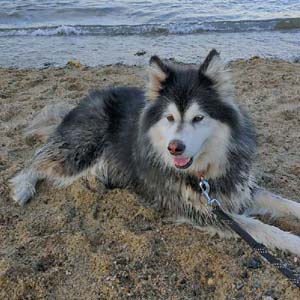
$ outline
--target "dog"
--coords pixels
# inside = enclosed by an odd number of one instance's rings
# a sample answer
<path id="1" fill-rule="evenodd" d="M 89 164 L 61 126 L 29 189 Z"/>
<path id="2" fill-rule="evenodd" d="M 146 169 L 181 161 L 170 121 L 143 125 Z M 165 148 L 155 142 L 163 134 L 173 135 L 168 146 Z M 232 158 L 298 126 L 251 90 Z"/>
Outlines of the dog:
<path id="1" fill-rule="evenodd" d="M 268 192 L 256 184 L 252 174 L 252 165 L 256 150 L 256 140 L 254 127 L 247 113 L 235 102 L 231 78 L 222 61 L 218 52 L 213 48 L 198 68 L 175 65 L 166 62 L 153 55 L 150 60 L 148 85 L 144 90 L 133 87 L 119 87 L 91 92 L 79 105 L 73 108 L 54 107 L 43 110 L 37 117 L 27 131 L 47 137 L 47 141 L 35 154 L 24 170 L 11 179 L 12 199 L 22 205 L 34 196 L 36 183 L 45 178 L 59 187 L 68 186 L 74 181 L 90 172 L 109 187 L 129 188 L 141 196 L 143 200 L 159 209 L 168 211 L 177 216 L 179 220 L 190 223 L 211 233 L 234 235 L 228 228 L 213 216 L 199 187 L 199 178 L 205 178 L 210 186 L 210 195 L 220 201 L 222 207 L 238 224 L 258 241 L 271 249 L 277 248 L 300 256 L 300 238 L 254 218 L 257 215 L 269 214 L 274 217 L 285 216 L 293 216 L 300 219 L 300 204 Z"/>

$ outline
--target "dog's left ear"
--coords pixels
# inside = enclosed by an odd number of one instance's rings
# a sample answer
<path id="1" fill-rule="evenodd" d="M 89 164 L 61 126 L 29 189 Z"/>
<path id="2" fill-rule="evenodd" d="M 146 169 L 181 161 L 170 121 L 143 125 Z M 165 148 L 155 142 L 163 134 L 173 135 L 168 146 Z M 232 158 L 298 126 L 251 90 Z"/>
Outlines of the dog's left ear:
<path id="1" fill-rule="evenodd" d="M 220 53 L 215 50 L 217 49 L 212 49 L 207 56 L 201 65 L 200 64 L 199 72 L 205 75 L 209 76 L 210 75 L 206 73 L 210 73 L 213 71 L 219 71 L 222 69 L 224 69 L 221 62 Z M 212 73 L 211 75 L 213 75 Z"/>
<path id="2" fill-rule="evenodd" d="M 160 58 L 156 55 L 151 57 L 149 64 L 148 74 L 149 78 L 149 83 L 147 89 L 147 96 L 149 100 L 156 100 L 159 95 L 159 93 L 162 88 L 162 86 L 171 73 L 171 70 L 169 66 L 162 62 Z"/>
<path id="3" fill-rule="evenodd" d="M 199 68 L 199 74 L 200 80 L 204 78 L 208 78 L 212 83 L 212 85 L 217 91 L 225 100 L 232 97 L 233 87 L 232 89 L 231 77 L 229 71 L 225 70 L 225 66 L 221 58 L 219 53 L 214 49 L 212 49 L 202 63 Z"/>

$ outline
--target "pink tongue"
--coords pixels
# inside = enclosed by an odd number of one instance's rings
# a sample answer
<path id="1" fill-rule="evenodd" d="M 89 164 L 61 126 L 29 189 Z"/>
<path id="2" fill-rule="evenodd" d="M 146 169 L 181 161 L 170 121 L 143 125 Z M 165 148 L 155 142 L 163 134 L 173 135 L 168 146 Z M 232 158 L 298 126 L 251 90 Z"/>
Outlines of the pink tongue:
<path id="1" fill-rule="evenodd" d="M 174 161 L 175 165 L 182 167 L 186 165 L 190 160 L 190 158 L 174 158 Z"/>

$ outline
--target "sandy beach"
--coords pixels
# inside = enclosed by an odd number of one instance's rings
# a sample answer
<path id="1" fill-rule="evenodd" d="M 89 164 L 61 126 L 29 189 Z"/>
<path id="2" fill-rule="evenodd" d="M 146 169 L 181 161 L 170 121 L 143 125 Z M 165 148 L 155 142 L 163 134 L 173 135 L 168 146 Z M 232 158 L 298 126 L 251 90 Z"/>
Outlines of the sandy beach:
<path id="1" fill-rule="evenodd" d="M 268 300 L 277 299 L 292 300 L 300 298 L 300 290 L 292 286 L 275 268 L 268 265 L 241 240 L 224 240 L 218 237 L 211 237 L 188 225 L 176 225 L 156 211 L 141 205 L 137 196 L 125 190 L 106 190 L 97 183 L 94 178 L 85 178 L 64 189 L 59 190 L 47 183 L 39 183 L 37 196 L 25 207 L 20 207 L 10 199 L 8 181 L 24 164 L 41 144 L 39 137 L 24 139 L 22 132 L 38 111 L 48 104 L 61 102 L 76 103 L 90 90 L 110 86 L 131 85 L 145 87 L 146 73 L 142 67 L 114 65 L 100 68 L 67 66 L 62 68 L 47 68 L 40 70 L 0 69 L 0 288 L 0 299 L 87 299 L 91 300 L 144 299 L 184 300 L 203 299 L 257 299 Z M 300 64 L 252 58 L 231 63 L 237 101 L 249 110 L 257 129 L 259 147 L 255 167 L 255 174 L 259 184 L 288 198 L 300 201 Z M 300 223 L 292 218 L 282 218 L 278 221 L 264 220 L 300 235 Z M 277 255 L 300 271 L 300 258 L 278 252 Z"/>

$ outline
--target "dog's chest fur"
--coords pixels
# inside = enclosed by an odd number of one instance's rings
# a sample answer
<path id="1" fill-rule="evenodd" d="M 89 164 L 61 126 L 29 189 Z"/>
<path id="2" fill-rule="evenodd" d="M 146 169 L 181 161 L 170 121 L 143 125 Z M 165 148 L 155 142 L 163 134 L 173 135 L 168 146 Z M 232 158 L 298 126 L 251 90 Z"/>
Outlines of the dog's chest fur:
<path id="1" fill-rule="evenodd" d="M 185 218 L 197 225 L 210 225 L 216 222 L 215 218 L 211 214 L 206 199 L 201 193 L 199 185 L 199 179 L 194 176 L 178 176 L 178 174 L 166 173 L 159 174 L 160 172 L 154 168 L 140 169 L 137 173 L 133 175 L 132 170 L 126 170 L 116 162 L 114 164 L 110 158 L 108 165 L 106 158 L 98 162 L 95 172 L 96 176 L 100 178 L 113 187 L 130 187 L 142 197 L 143 201 L 160 210 L 164 210 L 176 215 L 176 216 Z M 237 184 L 234 191 L 226 190 L 226 181 L 218 180 L 208 180 L 211 187 L 210 197 L 218 199 L 222 203 L 222 207 L 229 212 L 241 212 L 251 204 L 252 200 L 251 190 L 252 186 L 251 176 L 249 176 L 249 180 L 243 183 Z"/>

